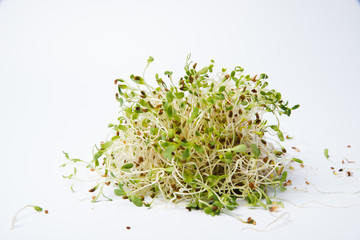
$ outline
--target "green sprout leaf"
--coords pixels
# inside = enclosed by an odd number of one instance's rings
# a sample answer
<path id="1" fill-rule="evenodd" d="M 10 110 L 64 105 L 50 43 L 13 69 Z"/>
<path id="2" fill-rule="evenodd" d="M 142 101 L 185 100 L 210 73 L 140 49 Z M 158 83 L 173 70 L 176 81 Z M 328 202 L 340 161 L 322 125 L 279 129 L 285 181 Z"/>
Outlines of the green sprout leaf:
<path id="1" fill-rule="evenodd" d="M 203 147 L 199 145 L 195 144 L 193 146 L 195 150 L 199 153 L 203 153 L 204 151 Z"/>
<path id="2" fill-rule="evenodd" d="M 261 153 L 259 148 L 256 146 L 258 145 L 252 144 L 250 145 L 253 153 L 255 157 L 255 158 L 259 158 L 260 154 Z"/>
<path id="3" fill-rule="evenodd" d="M 195 106 L 192 112 L 191 117 L 193 119 L 195 119 L 197 117 L 198 117 L 200 109 L 200 108 L 196 106 L 196 108 Z"/>
<path id="4" fill-rule="evenodd" d="M 304 162 L 300 159 L 296 158 L 292 158 L 291 160 L 301 164 Z"/>
<path id="5" fill-rule="evenodd" d="M 225 153 L 225 157 L 224 162 L 228 164 L 234 163 L 233 162 L 233 155 L 231 151 L 229 151 Z"/>
<path id="6" fill-rule="evenodd" d="M 198 73 L 199 74 L 206 74 L 208 72 L 209 68 L 207 67 L 205 67 L 201 69 Z"/>
<path id="7" fill-rule="evenodd" d="M 112 141 L 108 141 L 100 145 L 101 147 L 101 149 L 106 149 L 112 145 Z"/>
<path id="8" fill-rule="evenodd" d="M 70 160 L 69 154 L 63 151 L 64 154 L 67 159 Z"/>
<path id="9" fill-rule="evenodd" d="M 114 194 L 118 196 L 122 196 L 126 195 L 125 192 L 119 189 L 115 189 L 114 192 Z"/>
<path id="10" fill-rule="evenodd" d="M 134 195 L 130 196 L 130 201 L 135 205 L 139 207 L 142 207 L 143 205 L 143 201 L 138 197 Z"/>
<path id="11" fill-rule="evenodd" d="M 102 156 L 103 152 L 102 151 L 98 151 L 97 154 L 96 152 L 93 159 L 95 163 L 95 166 L 99 166 L 99 162 L 98 159 Z"/>
<path id="12" fill-rule="evenodd" d="M 219 93 L 223 92 L 224 90 L 225 92 L 226 87 L 225 86 L 221 86 L 219 89 Z"/>
<path id="13" fill-rule="evenodd" d="M 300 107 L 300 105 L 296 104 L 298 105 L 295 105 L 290 109 L 294 110 Z"/>
<path id="14" fill-rule="evenodd" d="M 120 188 L 114 190 L 114 194 L 118 196 L 125 196 L 126 194 L 123 188 L 122 184 L 118 183 L 118 187 Z"/>
<path id="15" fill-rule="evenodd" d="M 285 142 L 285 139 L 282 132 L 279 130 L 278 129 L 277 133 L 279 140 L 283 142 L 284 140 Z"/>
<path id="16" fill-rule="evenodd" d="M 35 211 L 39 212 L 43 211 L 43 208 L 42 208 L 38 206 L 33 206 L 33 207 Z"/>
<path id="17" fill-rule="evenodd" d="M 194 179 L 194 178 L 190 171 L 186 169 L 183 171 L 183 176 L 185 184 L 186 183 L 191 183 Z"/>
<path id="18" fill-rule="evenodd" d="M 280 182 L 281 184 L 285 182 L 287 178 L 287 173 L 288 172 L 284 171 L 280 179 Z"/>
<path id="19" fill-rule="evenodd" d="M 187 159 L 190 155 L 190 150 L 187 148 L 186 148 L 183 153 L 182 155 L 182 159 Z"/>
<path id="20" fill-rule="evenodd" d="M 165 171 L 170 174 L 171 173 L 173 172 L 175 168 L 172 166 L 165 168 Z"/>
<path id="21" fill-rule="evenodd" d="M 328 150 L 326 147 L 324 150 L 324 154 L 327 160 L 328 158 L 329 160 L 329 155 Z"/>
<path id="22" fill-rule="evenodd" d="M 243 153 L 247 150 L 247 146 L 245 144 L 241 144 L 231 149 L 233 151 L 239 153 Z"/>
<path id="23" fill-rule="evenodd" d="M 148 65 L 149 64 L 154 61 L 154 58 L 150 56 L 149 57 L 147 61 Z"/>
<path id="24" fill-rule="evenodd" d="M 122 171 L 126 172 L 130 172 L 130 169 L 133 168 L 134 164 L 132 163 L 128 163 L 124 164 L 121 168 Z"/>
<path id="25" fill-rule="evenodd" d="M 173 101 L 174 97 L 174 96 L 171 91 L 167 91 L 169 92 L 166 92 L 166 98 L 169 103 L 171 103 Z"/>
<path id="26" fill-rule="evenodd" d="M 183 98 L 184 96 L 184 92 L 178 92 L 176 93 L 175 94 L 176 98 L 179 99 Z"/>
<path id="27" fill-rule="evenodd" d="M 177 147 L 175 145 L 171 145 L 167 147 L 163 153 L 164 158 L 166 159 L 170 159 L 172 158 L 172 154 L 176 149 Z"/>

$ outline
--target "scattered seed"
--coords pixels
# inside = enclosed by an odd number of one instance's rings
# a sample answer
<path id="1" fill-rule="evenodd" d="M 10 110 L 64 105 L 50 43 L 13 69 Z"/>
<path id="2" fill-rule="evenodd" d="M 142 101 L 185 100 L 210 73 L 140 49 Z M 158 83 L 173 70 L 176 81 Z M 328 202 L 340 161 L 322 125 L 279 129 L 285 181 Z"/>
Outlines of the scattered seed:
<path id="1" fill-rule="evenodd" d="M 246 223 L 256 225 L 256 221 L 250 217 L 248 218 Z"/>
<path id="2" fill-rule="evenodd" d="M 279 207 L 277 206 L 271 206 L 269 209 L 270 212 L 276 212 L 277 211 Z"/>
<path id="3" fill-rule="evenodd" d="M 293 146 L 292 149 L 296 151 L 296 152 L 300 152 L 301 151 L 297 148 Z"/>

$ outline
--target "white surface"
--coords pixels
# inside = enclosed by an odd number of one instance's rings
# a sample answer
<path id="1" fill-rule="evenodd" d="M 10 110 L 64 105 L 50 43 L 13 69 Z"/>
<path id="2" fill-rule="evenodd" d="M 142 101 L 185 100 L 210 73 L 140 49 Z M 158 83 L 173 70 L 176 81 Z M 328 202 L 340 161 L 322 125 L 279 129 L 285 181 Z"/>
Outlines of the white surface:
<path id="1" fill-rule="evenodd" d="M 301 107 L 288 119 L 284 118 L 283 129 L 296 138 L 290 144 L 301 148 L 301 153 L 292 153 L 305 161 L 307 167 L 296 171 L 290 178 L 300 187 L 305 187 L 305 179 L 328 191 L 344 190 L 351 192 L 360 190 L 360 170 L 355 170 L 352 178 L 334 176 L 328 167 L 335 166 L 324 159 L 323 148 L 328 147 L 333 160 L 340 161 L 344 156 L 359 163 L 359 122 L 360 2 L 355 0 L 321 1 L 108 1 L 78 1 L 2 0 L 0 4 L 0 108 L 1 164 L 0 239 L 106 239 L 179 239 L 188 238 L 215 239 L 222 237 L 257 239 L 309 238 L 338 239 L 352 239 L 360 234 L 360 206 L 356 205 L 349 208 L 331 208 L 316 204 L 307 205 L 308 208 L 295 208 L 288 204 L 279 214 L 286 212 L 292 214 L 289 221 L 280 220 L 264 233 L 241 229 L 247 226 L 226 215 L 213 218 L 200 212 L 188 212 L 181 208 L 160 206 L 151 210 L 135 207 L 127 201 L 104 202 L 92 204 L 70 191 L 70 183 L 61 176 L 67 172 L 57 167 L 65 161 L 61 151 L 65 150 L 73 156 L 89 160 L 93 145 L 106 138 L 108 133 L 107 124 L 116 120 L 118 108 L 114 98 L 116 90 L 112 81 L 119 77 L 127 78 L 131 73 L 141 73 L 149 56 L 156 58 L 147 75 L 150 79 L 154 73 L 172 69 L 177 77 L 181 75 L 186 56 L 190 51 L 198 65 L 204 65 L 214 58 L 216 69 L 241 65 L 252 75 L 265 72 L 270 76 L 270 87 L 276 88 L 293 104 L 299 103 Z M 300 204 L 312 200 L 336 206 L 349 206 L 360 202 L 360 194 L 318 194 L 310 185 L 310 193 L 290 192 L 279 196 Z M 251 210 L 240 208 L 234 212 L 244 219 L 250 216 L 257 220 L 259 230 L 274 219 L 263 210 Z M 49 210 L 50 214 L 35 214 L 29 209 L 21 214 L 15 230 L 9 231 L 12 215 L 25 204 L 37 204 Z M 349 143 L 353 148 L 345 149 Z"/>

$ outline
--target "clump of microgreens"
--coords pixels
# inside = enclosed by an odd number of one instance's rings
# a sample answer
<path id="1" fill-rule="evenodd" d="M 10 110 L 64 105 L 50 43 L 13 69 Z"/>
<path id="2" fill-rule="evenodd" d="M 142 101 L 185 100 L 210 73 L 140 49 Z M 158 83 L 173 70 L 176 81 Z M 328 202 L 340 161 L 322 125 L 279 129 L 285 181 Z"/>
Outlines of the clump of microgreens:
<path id="1" fill-rule="evenodd" d="M 238 66 L 229 72 L 224 68 L 215 78 L 209 75 L 213 72 L 214 61 L 199 70 L 195 69 L 197 65 L 192 63 L 188 55 L 185 67 L 185 75 L 175 83 L 172 71 L 167 71 L 163 74 L 170 80 L 166 81 L 157 74 L 154 76 L 158 85 L 155 89 L 145 81 L 144 77 L 131 75 L 134 86 L 122 79 L 115 79 L 118 90 L 116 98 L 120 105 L 120 115 L 117 123 L 108 125 L 114 130 L 114 135 L 109 141 L 101 143 L 91 162 L 71 158 L 65 153 L 69 162 L 81 164 L 99 174 L 99 180 L 89 192 L 98 192 L 92 201 L 96 201 L 102 193 L 103 187 L 110 184 L 115 186 L 114 194 L 130 200 L 137 206 L 150 206 L 151 202 L 144 202 L 146 196 L 153 198 L 158 196 L 176 203 L 184 200 L 187 204 L 187 209 L 200 209 L 213 216 L 217 215 L 224 209 L 232 210 L 238 206 L 237 199 L 244 200 L 251 206 L 261 206 L 267 209 L 281 203 L 271 200 L 277 190 L 284 191 L 287 177 L 286 166 L 291 162 L 303 163 L 300 159 L 288 157 L 285 148 L 280 143 L 286 140 L 280 128 L 279 115 L 290 115 L 299 105 L 289 107 L 278 91 L 268 89 L 267 74 L 252 76 L 243 74 L 245 70 Z M 277 121 L 277 125 L 272 125 L 263 117 L 265 113 L 272 113 Z M 145 70 L 154 59 L 150 56 Z M 74 173 L 66 177 L 72 178 L 76 172 L 76 167 Z"/>

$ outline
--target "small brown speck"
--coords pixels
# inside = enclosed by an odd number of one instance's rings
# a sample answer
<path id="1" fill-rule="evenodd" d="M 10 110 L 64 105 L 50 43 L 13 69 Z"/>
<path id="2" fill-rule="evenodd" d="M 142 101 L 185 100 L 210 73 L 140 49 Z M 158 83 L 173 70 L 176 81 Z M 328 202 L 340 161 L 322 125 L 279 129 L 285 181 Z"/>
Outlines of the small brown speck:
<path id="1" fill-rule="evenodd" d="M 96 197 L 94 196 L 92 196 L 92 198 L 94 201 Z"/>
<path id="2" fill-rule="evenodd" d="M 352 172 L 348 171 L 347 170 L 347 175 L 348 177 L 352 176 Z"/>
<path id="3" fill-rule="evenodd" d="M 334 167 L 329 167 L 333 170 L 334 170 Z"/>
<path id="4" fill-rule="evenodd" d="M 297 152 L 301 152 L 300 151 L 298 148 L 294 147 L 292 147 L 293 150 Z"/>
<path id="5" fill-rule="evenodd" d="M 302 164 L 300 164 L 301 168 L 304 168 L 304 165 Z"/>
<path id="6" fill-rule="evenodd" d="M 126 229 L 129 230 L 132 228 L 129 226 L 127 226 Z"/>
<path id="7" fill-rule="evenodd" d="M 343 170 L 342 168 L 337 171 L 341 172 L 343 171 Z"/>
<path id="8" fill-rule="evenodd" d="M 255 189 L 255 183 L 251 182 L 250 184 L 249 182 L 249 186 L 251 189 Z"/>
<path id="9" fill-rule="evenodd" d="M 256 225 L 256 221 L 250 217 L 248 218 L 246 223 Z"/>
<path id="10" fill-rule="evenodd" d="M 279 207 L 277 206 L 273 206 L 269 208 L 269 211 L 272 212 L 276 212 Z"/>
<path id="11" fill-rule="evenodd" d="M 50 212 L 47 210 L 45 210 L 44 213 L 47 214 Z"/>
<path id="12" fill-rule="evenodd" d="M 351 145 L 347 145 L 347 148 L 351 148 Z"/>
<path id="13" fill-rule="evenodd" d="M 311 184 L 307 181 L 304 182 L 308 185 L 309 185 Z"/>

